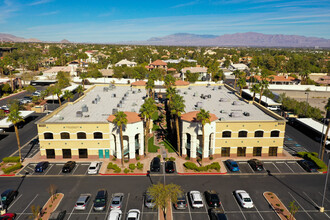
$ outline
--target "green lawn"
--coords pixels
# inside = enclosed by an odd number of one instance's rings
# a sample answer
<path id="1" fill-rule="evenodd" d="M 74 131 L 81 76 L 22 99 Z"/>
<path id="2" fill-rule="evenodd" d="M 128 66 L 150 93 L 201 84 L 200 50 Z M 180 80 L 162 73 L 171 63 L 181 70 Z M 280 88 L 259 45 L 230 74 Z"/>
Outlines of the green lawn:
<path id="1" fill-rule="evenodd" d="M 154 145 L 154 137 L 150 137 L 152 138 L 149 138 L 148 143 L 148 152 L 151 153 L 156 153 L 159 148 L 158 146 Z"/>
<path id="2" fill-rule="evenodd" d="M 163 144 L 168 151 L 169 153 L 173 153 L 176 152 L 176 151 L 172 145 L 166 140 L 164 141 L 163 141 L 159 144 Z"/>

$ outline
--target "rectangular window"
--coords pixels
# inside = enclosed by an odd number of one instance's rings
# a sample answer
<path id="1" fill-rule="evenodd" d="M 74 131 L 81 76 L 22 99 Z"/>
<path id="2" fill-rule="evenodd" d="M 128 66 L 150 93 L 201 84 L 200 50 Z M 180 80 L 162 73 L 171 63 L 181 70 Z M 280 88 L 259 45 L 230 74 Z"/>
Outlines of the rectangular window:
<path id="1" fill-rule="evenodd" d="M 62 149 L 62 152 L 63 158 L 71 158 L 72 157 L 71 153 L 71 149 Z"/>
<path id="2" fill-rule="evenodd" d="M 230 147 L 222 147 L 221 150 L 221 156 L 224 157 L 229 157 L 230 155 Z"/>
<path id="3" fill-rule="evenodd" d="M 269 156 L 277 156 L 277 153 L 278 147 L 269 147 Z"/>
<path id="4" fill-rule="evenodd" d="M 53 149 L 46 149 L 46 157 L 49 159 L 55 159 L 55 150 Z"/>
<path id="5" fill-rule="evenodd" d="M 254 147 L 253 150 L 253 156 L 262 156 L 262 147 Z"/>
<path id="6" fill-rule="evenodd" d="M 237 150 L 237 155 L 238 157 L 242 157 L 246 156 L 246 147 L 238 147 Z"/>
<path id="7" fill-rule="evenodd" d="M 87 149 L 79 149 L 79 158 L 88 158 L 88 153 Z"/>

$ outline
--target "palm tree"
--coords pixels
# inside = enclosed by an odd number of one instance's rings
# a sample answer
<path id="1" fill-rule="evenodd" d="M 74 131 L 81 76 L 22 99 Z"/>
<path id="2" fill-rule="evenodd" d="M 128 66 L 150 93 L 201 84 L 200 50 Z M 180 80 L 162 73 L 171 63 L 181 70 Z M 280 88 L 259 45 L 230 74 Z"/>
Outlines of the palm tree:
<path id="1" fill-rule="evenodd" d="M 328 119 L 328 124 L 324 138 L 322 146 L 321 156 L 320 159 L 323 160 L 325 149 L 326 144 L 328 137 L 330 126 L 330 119 Z M 325 110 L 330 111 L 330 98 L 329 98 L 327 103 L 325 107 Z"/>
<path id="2" fill-rule="evenodd" d="M 236 84 L 237 80 L 241 74 L 241 71 L 239 70 L 235 70 L 233 73 L 233 74 L 235 77 L 234 86 L 235 91 L 236 89 Z"/>
<path id="3" fill-rule="evenodd" d="M 85 85 L 85 79 L 89 78 L 88 77 L 87 73 L 80 73 L 80 75 L 79 76 L 82 81 L 83 89 L 84 91 L 85 87 L 84 88 Z"/>
<path id="4" fill-rule="evenodd" d="M 209 111 L 207 111 L 203 109 L 202 108 L 198 114 L 197 112 L 197 121 L 200 121 L 202 124 L 202 145 L 203 153 L 204 153 L 206 149 L 204 149 L 205 145 L 204 147 L 205 135 L 205 130 L 204 132 L 205 124 L 207 123 L 211 123 L 210 119 L 211 117 Z"/>
<path id="5" fill-rule="evenodd" d="M 251 87 L 253 88 L 250 88 L 250 91 L 253 92 L 253 101 L 254 103 L 256 93 L 259 93 L 260 91 L 260 84 L 255 84 Z"/>
<path id="6" fill-rule="evenodd" d="M 173 75 L 169 74 L 167 74 L 164 79 L 165 86 L 167 89 L 171 87 L 175 84 L 175 79 Z"/>
<path id="7" fill-rule="evenodd" d="M 78 92 L 79 98 L 81 95 L 84 91 L 84 90 L 83 86 L 79 85 L 76 90 L 77 94 Z"/>
<path id="8" fill-rule="evenodd" d="M 127 115 L 124 112 L 120 111 L 115 114 L 115 118 L 113 122 L 119 127 L 120 131 L 120 135 L 121 151 L 121 162 L 123 168 L 124 166 L 124 154 L 123 137 L 123 125 L 126 125 L 128 121 L 127 119 Z"/>
<path id="9" fill-rule="evenodd" d="M 260 105 L 261 101 L 264 90 L 268 88 L 269 84 L 269 80 L 272 80 L 273 78 L 271 75 L 270 77 L 271 73 L 267 70 L 263 70 L 261 73 L 261 81 L 259 82 L 260 88 L 260 96 L 259 103 Z"/>
<path id="10" fill-rule="evenodd" d="M 20 161 L 22 161 L 21 148 L 19 134 L 18 130 L 17 125 L 19 122 L 23 122 L 24 120 L 22 116 L 21 117 L 21 112 L 19 110 L 19 105 L 17 103 L 13 103 L 10 107 L 10 114 L 9 112 L 7 121 L 12 123 L 14 126 L 16 136 L 17 140 L 18 149 L 19 151 L 19 155 Z"/>
<path id="11" fill-rule="evenodd" d="M 246 81 L 245 77 L 241 77 L 241 79 L 240 77 L 237 83 L 237 84 L 240 89 L 240 96 L 242 96 L 242 91 L 243 89 L 246 85 Z"/>
<path id="12" fill-rule="evenodd" d="M 177 137 L 177 147 L 179 155 L 181 155 L 181 143 L 179 125 L 179 118 L 184 111 L 185 107 L 184 101 L 185 103 L 185 101 L 181 95 L 175 94 L 172 98 L 171 105 L 170 110 L 171 108 L 171 114 L 175 116 L 175 121 Z"/>
<path id="13" fill-rule="evenodd" d="M 145 126 L 144 139 L 144 143 L 145 145 L 144 148 L 145 153 L 148 145 L 148 136 L 150 128 L 150 120 L 152 116 L 156 111 L 157 113 L 157 107 L 155 101 L 150 97 L 149 97 L 140 108 L 141 117 L 143 117 L 145 121 Z"/>
<path id="14" fill-rule="evenodd" d="M 70 102 L 70 98 L 71 99 L 74 97 L 73 92 L 72 94 L 69 90 L 65 90 L 63 96 L 63 98 L 69 102 Z"/>
<path id="15" fill-rule="evenodd" d="M 149 97 L 153 97 L 154 98 L 153 94 L 153 90 L 155 86 L 154 81 L 155 80 L 149 79 L 148 80 L 146 84 L 146 89 L 149 93 Z"/>
<path id="16" fill-rule="evenodd" d="M 60 97 L 62 94 L 62 92 L 60 88 L 59 87 L 55 87 L 53 91 L 52 90 L 52 94 L 57 96 L 60 106 L 61 106 L 61 97 Z"/>

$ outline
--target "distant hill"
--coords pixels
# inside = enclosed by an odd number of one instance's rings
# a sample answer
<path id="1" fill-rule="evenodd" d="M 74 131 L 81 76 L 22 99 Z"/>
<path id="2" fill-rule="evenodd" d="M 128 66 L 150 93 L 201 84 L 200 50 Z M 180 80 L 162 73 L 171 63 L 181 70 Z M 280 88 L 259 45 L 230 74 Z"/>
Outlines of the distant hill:
<path id="1" fill-rule="evenodd" d="M 66 39 L 62 39 L 64 40 L 60 41 L 60 43 L 72 43 Z"/>
<path id="2" fill-rule="evenodd" d="M 145 41 L 134 41 L 128 43 L 132 44 L 153 45 L 164 45 L 187 46 L 238 46 L 261 47 L 325 47 L 330 48 L 330 39 L 319 38 L 315 37 L 308 37 L 296 35 L 265 34 L 252 32 L 246 32 L 248 33 L 243 33 L 227 34 L 218 36 L 212 35 L 197 35 L 193 34 L 181 33 L 170 35 L 162 37 L 154 37 L 149 39 Z"/>
<path id="3" fill-rule="evenodd" d="M 7 42 L 42 42 L 41 40 L 33 38 L 29 39 L 27 39 L 20 37 L 15 36 L 10 34 L 0 33 L 0 41 Z"/>

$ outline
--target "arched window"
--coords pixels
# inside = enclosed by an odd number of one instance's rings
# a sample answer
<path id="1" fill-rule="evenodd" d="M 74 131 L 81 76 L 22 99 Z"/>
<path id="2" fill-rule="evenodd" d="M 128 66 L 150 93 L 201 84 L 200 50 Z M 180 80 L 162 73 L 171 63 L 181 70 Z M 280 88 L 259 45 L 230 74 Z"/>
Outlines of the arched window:
<path id="1" fill-rule="evenodd" d="M 238 136 L 241 137 L 247 137 L 247 131 L 239 131 Z"/>
<path id="2" fill-rule="evenodd" d="M 280 131 L 276 130 L 272 131 L 271 132 L 271 137 L 279 137 L 280 133 Z"/>
<path id="3" fill-rule="evenodd" d="M 263 137 L 264 133 L 264 131 L 255 131 L 255 133 L 254 137 Z"/>
<path id="4" fill-rule="evenodd" d="M 44 133 L 44 139 L 53 139 L 53 133 L 47 132 L 48 133 Z"/>
<path id="5" fill-rule="evenodd" d="M 62 139 L 70 139 L 70 134 L 67 132 L 63 132 L 60 134 L 61 138 Z"/>
<path id="6" fill-rule="evenodd" d="M 103 134 L 100 132 L 94 132 L 94 139 L 103 139 Z"/>
<path id="7" fill-rule="evenodd" d="M 77 135 L 77 139 L 86 139 L 86 133 L 84 132 L 78 132 Z"/>
<path id="8" fill-rule="evenodd" d="M 231 131 L 223 131 L 222 133 L 222 137 L 225 138 L 230 138 L 231 136 Z"/>

